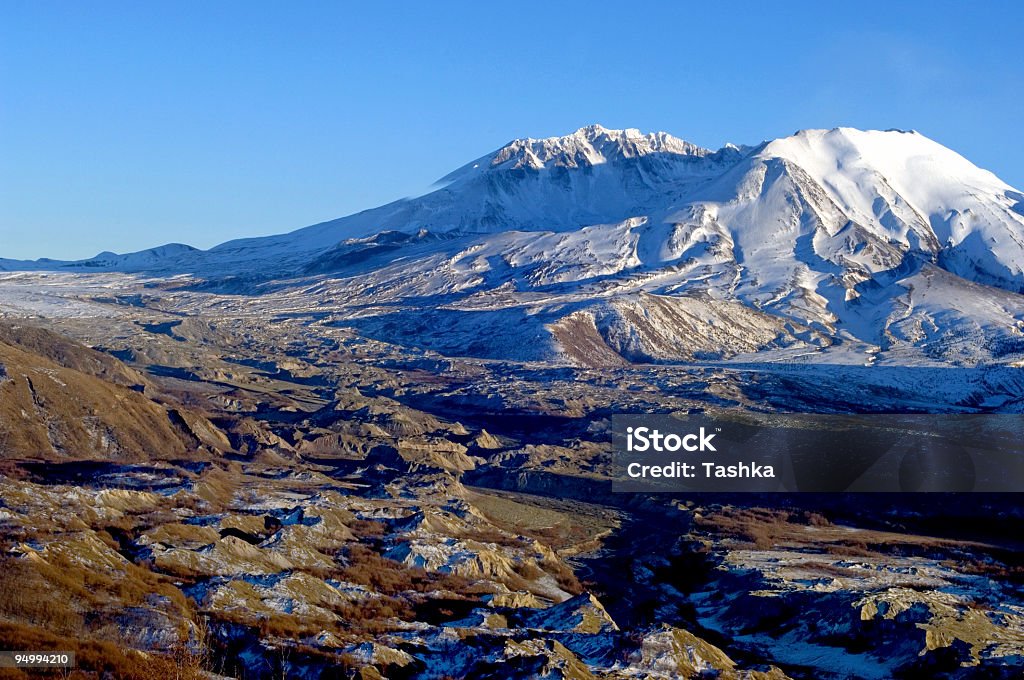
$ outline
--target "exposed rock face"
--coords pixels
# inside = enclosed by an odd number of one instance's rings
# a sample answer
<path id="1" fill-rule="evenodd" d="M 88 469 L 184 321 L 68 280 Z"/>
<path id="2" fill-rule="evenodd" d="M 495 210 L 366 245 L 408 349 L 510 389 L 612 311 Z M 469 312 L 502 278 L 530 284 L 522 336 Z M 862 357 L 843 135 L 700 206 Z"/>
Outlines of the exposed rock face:
<path id="1" fill-rule="evenodd" d="M 690 677 L 717 669 L 732 670 L 734 663 L 720 650 L 687 632 L 669 627 L 665 627 L 661 630 L 650 634 L 643 639 L 639 661 L 654 673 L 672 677 Z"/>
<path id="2" fill-rule="evenodd" d="M 494 450 L 503 448 L 502 443 L 485 429 L 483 429 L 472 441 L 474 446 L 483 450 Z"/>
<path id="3" fill-rule="evenodd" d="M 556 631 L 592 634 L 605 633 L 619 630 L 618 626 L 611 618 L 600 602 L 591 593 L 583 593 L 527 617 L 524 622 L 525 627 L 530 627 Z"/>
<path id="4" fill-rule="evenodd" d="M 520 641 L 507 640 L 503 652 L 503 657 L 511 674 L 507 677 L 518 678 L 530 678 L 534 677 L 555 678 L 566 680 L 592 680 L 596 677 L 585 664 L 571 651 L 558 641 L 534 639 Z"/>

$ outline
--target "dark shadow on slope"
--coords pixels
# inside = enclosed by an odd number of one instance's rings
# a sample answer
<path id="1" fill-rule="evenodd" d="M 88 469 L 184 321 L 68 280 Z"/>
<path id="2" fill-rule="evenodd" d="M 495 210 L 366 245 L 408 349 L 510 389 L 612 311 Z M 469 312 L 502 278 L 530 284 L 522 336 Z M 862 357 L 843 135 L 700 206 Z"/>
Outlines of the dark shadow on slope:
<path id="1" fill-rule="evenodd" d="M 376 340 L 435 351 L 447 356 L 456 356 L 513 361 L 534 361 L 552 358 L 555 354 L 552 338 L 543 325 L 553 322 L 583 305 L 566 305 L 555 311 L 530 315 L 525 307 L 513 307 L 497 310 L 472 311 L 438 308 L 436 298 L 431 297 L 431 306 L 422 309 L 406 308 L 388 314 L 346 319 L 334 325 L 354 328 L 361 334 Z"/>

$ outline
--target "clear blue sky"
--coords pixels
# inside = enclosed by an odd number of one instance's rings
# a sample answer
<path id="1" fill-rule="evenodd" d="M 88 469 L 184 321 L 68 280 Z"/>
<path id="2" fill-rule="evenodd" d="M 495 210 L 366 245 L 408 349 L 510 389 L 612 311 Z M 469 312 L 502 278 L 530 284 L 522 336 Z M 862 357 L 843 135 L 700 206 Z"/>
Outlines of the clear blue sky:
<path id="1" fill-rule="evenodd" d="M 1024 186 L 1024 58 L 1021 46 L 1024 2 L 857 2 L 830 9 L 819 2 L 630 2 L 399 3 L 287 2 L 68 2 L 0 0 L 0 257 L 88 257 L 104 249 L 124 252 L 176 241 L 207 247 L 231 238 L 283 232 L 420 192 L 449 171 L 517 137 L 564 134 L 588 123 L 666 131 L 715 149 L 726 141 L 753 143 L 808 127 L 916 128 L 1019 187 Z"/>

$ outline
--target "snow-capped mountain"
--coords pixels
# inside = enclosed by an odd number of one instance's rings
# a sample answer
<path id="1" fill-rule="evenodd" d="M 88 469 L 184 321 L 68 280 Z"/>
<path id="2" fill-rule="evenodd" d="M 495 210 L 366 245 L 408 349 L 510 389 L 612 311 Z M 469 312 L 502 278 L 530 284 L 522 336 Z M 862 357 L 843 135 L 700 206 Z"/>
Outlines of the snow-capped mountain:
<path id="1" fill-rule="evenodd" d="M 809 130 L 756 146 L 707 150 L 669 135 L 589 126 L 565 137 L 517 140 L 452 172 L 434 192 L 279 236 L 233 241 L 204 252 L 178 247 L 124 256 L 104 255 L 81 263 L 0 263 L 0 268 L 193 274 L 207 280 L 206 288 L 285 295 L 330 309 L 346 322 L 443 351 L 522 359 L 566 358 L 582 363 L 732 357 L 767 353 L 842 356 L 854 361 L 1017 362 L 1024 351 L 1024 195 L 952 151 L 918 133 L 902 131 Z"/>

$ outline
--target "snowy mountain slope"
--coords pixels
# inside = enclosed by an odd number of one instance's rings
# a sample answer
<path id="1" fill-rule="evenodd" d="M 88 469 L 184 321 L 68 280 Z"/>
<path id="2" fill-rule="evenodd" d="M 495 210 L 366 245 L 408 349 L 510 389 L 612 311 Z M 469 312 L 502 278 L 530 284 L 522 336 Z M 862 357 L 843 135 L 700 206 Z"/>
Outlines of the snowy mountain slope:
<path id="1" fill-rule="evenodd" d="M 437 191 L 282 236 L 229 242 L 210 252 L 228 260 L 286 257 L 329 247 L 347 239 L 366 237 L 386 230 L 462 234 L 516 231 L 571 231 L 587 226 L 644 218 L 653 223 L 677 224 L 677 232 L 699 227 L 697 234 L 674 234 L 699 243 L 728 235 L 741 244 L 761 283 L 770 271 L 778 271 L 778 249 L 792 250 L 791 237 L 806 237 L 811 224 L 821 227 L 813 235 L 813 252 L 834 264 L 840 256 L 848 269 L 866 268 L 870 273 L 889 268 L 909 252 L 918 253 L 967 278 L 1017 290 L 1024 286 L 1021 194 L 951 151 L 916 133 L 849 130 L 807 131 L 751 149 L 728 146 L 714 153 L 662 133 L 643 135 L 634 130 L 615 132 L 594 125 L 562 138 L 518 140 L 451 173 Z M 648 243 L 640 254 L 649 266 L 683 258 L 682 243 L 665 240 Z"/>
<path id="2" fill-rule="evenodd" d="M 826 132 L 809 130 L 771 143 L 758 155 L 765 158 L 782 158 L 798 166 L 816 183 L 851 221 L 864 226 L 900 246 L 940 257 L 945 268 L 964 277 L 1020 289 L 1024 247 L 1024 221 L 1020 212 L 1021 194 L 987 171 L 978 168 L 959 155 L 915 132 L 868 132 L 844 128 Z"/>
<path id="3" fill-rule="evenodd" d="M 714 153 L 663 133 L 643 135 L 636 130 L 614 131 L 594 125 L 562 138 L 515 140 L 499 150 L 470 163 L 440 180 L 441 188 L 417 199 L 406 199 L 340 219 L 308 227 L 283 236 L 232 241 L 213 249 L 218 253 L 275 249 L 306 251 L 331 246 L 347 238 L 360 238 L 386 230 L 479 233 L 513 230 L 568 230 L 595 223 L 621 220 L 653 211 L 692 187 L 705 183 L 741 157 L 740 149 L 729 146 Z"/>
<path id="4" fill-rule="evenodd" d="M 192 274 L 206 280 L 205 289 L 260 295 L 283 306 L 333 311 L 341 322 L 360 325 L 369 333 L 395 333 L 447 352 L 497 357 L 598 363 L 628 360 L 685 360 L 783 352 L 869 363 L 891 360 L 939 363 L 1019 362 L 1024 353 L 1024 195 L 952 151 L 913 131 L 806 130 L 754 147 L 701 148 L 669 135 L 589 126 L 564 137 L 517 140 L 452 172 L 435 192 L 283 235 L 229 242 L 205 252 L 177 245 L 125 256 L 102 255 L 85 262 L 27 264 L 0 260 L 0 268 L 144 272 L 148 275 Z"/>

